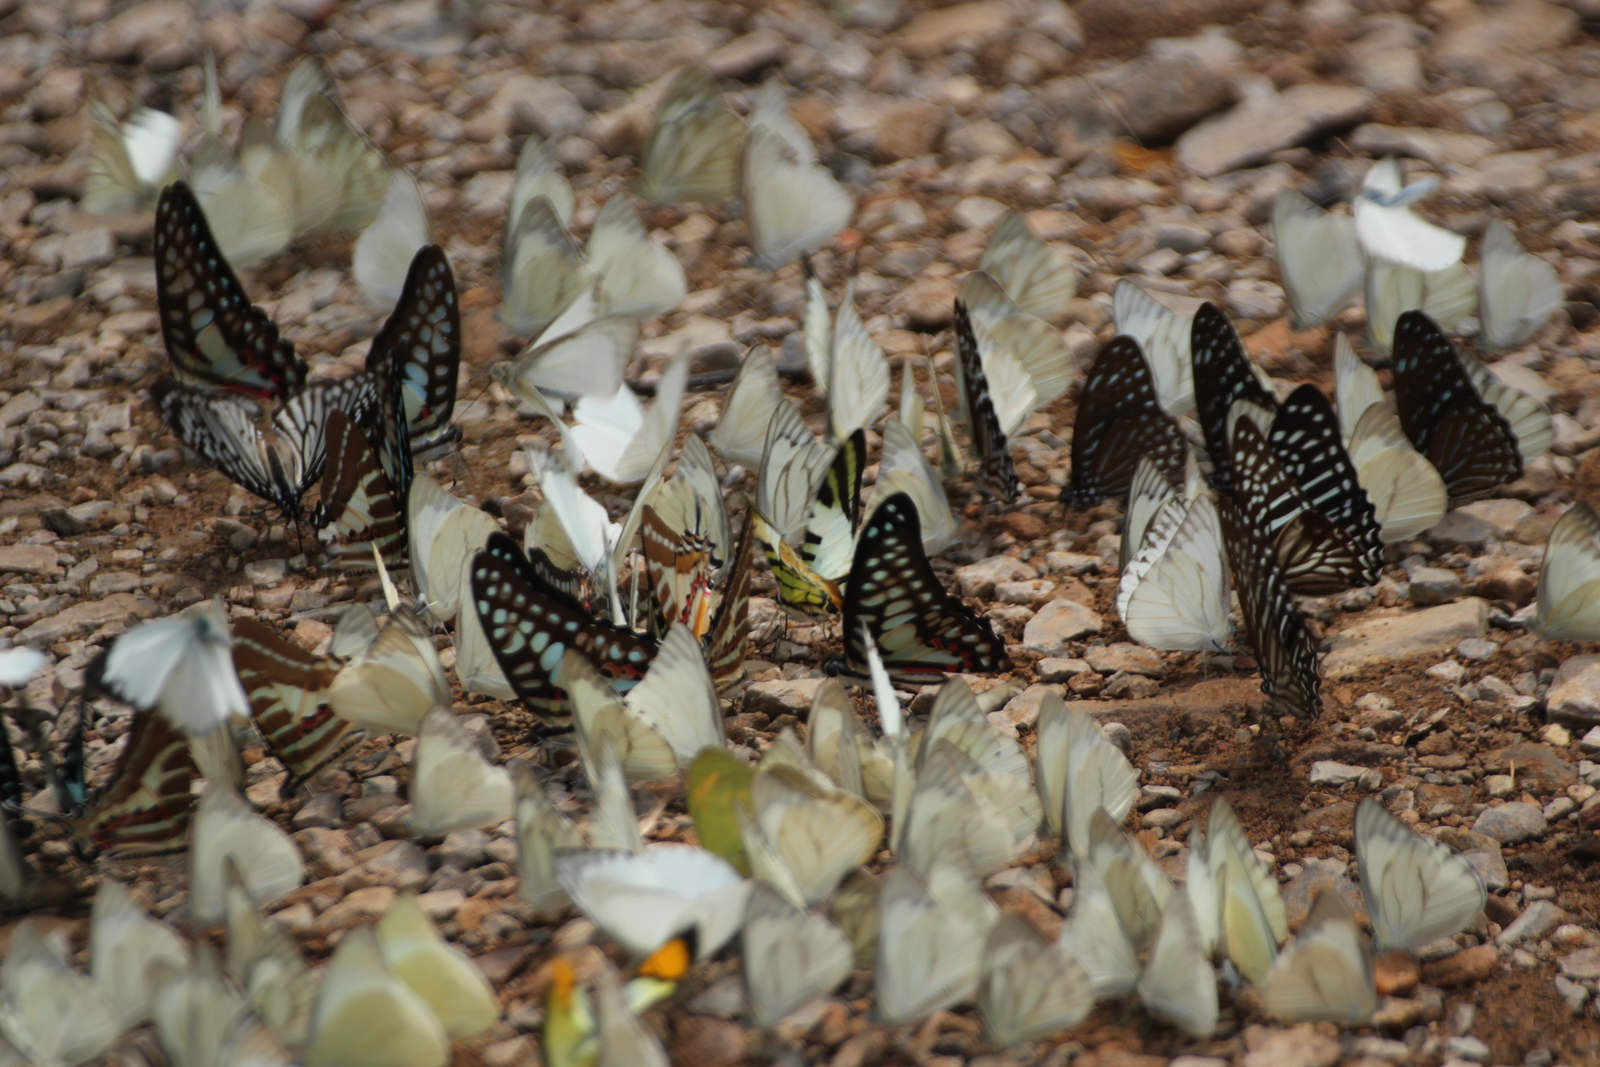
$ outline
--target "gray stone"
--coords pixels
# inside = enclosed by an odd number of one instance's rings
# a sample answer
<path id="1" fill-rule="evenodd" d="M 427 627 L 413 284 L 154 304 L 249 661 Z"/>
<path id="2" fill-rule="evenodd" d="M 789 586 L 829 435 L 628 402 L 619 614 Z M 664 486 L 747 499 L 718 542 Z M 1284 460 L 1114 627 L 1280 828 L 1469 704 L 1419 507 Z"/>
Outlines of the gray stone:
<path id="1" fill-rule="evenodd" d="M 1442 568 L 1418 567 L 1412 572 L 1409 584 L 1409 594 L 1412 602 L 1421 606 L 1429 606 L 1449 602 L 1460 596 L 1464 590 L 1462 580 L 1454 572 Z"/>
<path id="2" fill-rule="evenodd" d="M 1576 1015 L 1581 1014 L 1590 997 L 1590 992 L 1587 987 L 1564 976 L 1558 974 L 1554 980 L 1556 991 L 1566 1005 L 1570 1013 Z"/>
<path id="3" fill-rule="evenodd" d="M 1562 975 L 1574 981 L 1592 982 L 1600 979 L 1600 948 L 1584 948 L 1570 953 L 1558 960 L 1558 967 Z"/>
<path id="4" fill-rule="evenodd" d="M 1356 87 L 1307 83 L 1291 87 L 1280 94 L 1272 91 L 1269 84 L 1247 96 L 1228 113 L 1194 127 L 1177 140 L 1177 161 L 1188 171 L 1208 178 L 1263 161 L 1274 152 L 1300 144 L 1313 135 L 1354 125 L 1370 111 L 1375 98 L 1369 91 Z"/>
<path id="5" fill-rule="evenodd" d="M 1424 655 L 1448 653 L 1463 639 L 1482 636 L 1487 631 L 1488 603 L 1480 598 L 1470 597 L 1455 602 L 1397 616 L 1368 620 L 1333 635 L 1329 642 L 1330 650 L 1323 663 L 1324 676 L 1331 680 L 1343 680 L 1373 665 Z"/>
<path id="6" fill-rule="evenodd" d="M 1249 1028 L 1246 1032 L 1246 1053 L 1241 1061 L 1244 1067 L 1331 1067 L 1339 1062 L 1342 1055 L 1342 1046 L 1336 1038 L 1315 1028 L 1313 1024 L 1306 1023 L 1284 1029 Z"/>
<path id="7" fill-rule="evenodd" d="M 1589 729 L 1579 741 L 1580 748 L 1589 753 L 1600 751 L 1600 725 Z"/>
<path id="8" fill-rule="evenodd" d="M 1041 682 L 1062 682 L 1075 675 L 1091 671 L 1092 669 L 1086 660 L 1074 657 L 1047 657 L 1037 662 L 1034 673 Z"/>
<path id="9" fill-rule="evenodd" d="M 1309 776 L 1310 785 L 1341 785 L 1358 781 L 1365 772 L 1366 768 L 1329 760 L 1313 761 Z"/>
<path id="10" fill-rule="evenodd" d="M 1490 1053 L 1487 1044 L 1480 1039 L 1469 1035 L 1459 1035 L 1446 1039 L 1445 1044 L 1445 1051 L 1447 1055 L 1479 1064 L 1488 1060 Z"/>
<path id="11" fill-rule="evenodd" d="M 1544 0 L 1515 0 L 1486 9 L 1456 9 L 1455 16 L 1435 38 L 1430 57 L 1440 70 L 1474 85 L 1496 85 L 1530 70 L 1542 71 L 1549 55 L 1577 35 L 1581 19 L 1575 10 Z"/>
<path id="12" fill-rule="evenodd" d="M 1533 514 L 1533 508 L 1524 501 L 1508 498 L 1498 498 L 1471 502 L 1449 512 L 1427 535 L 1434 543 L 1450 547 L 1461 547 L 1479 550 L 1488 542 L 1510 540 L 1517 525 Z"/>
<path id="13" fill-rule="evenodd" d="M 101 24 L 90 39 L 88 49 L 92 59 L 108 61 L 125 61 L 148 58 L 180 43 L 198 40 L 194 28 L 194 8 L 183 0 L 149 0 L 124 10 Z"/>
<path id="14" fill-rule="evenodd" d="M 257 587 L 269 587 L 279 584 L 286 578 L 287 564 L 283 559 L 252 560 L 243 567 L 245 579 Z"/>
<path id="15" fill-rule="evenodd" d="M 1590 727 L 1600 724 L 1600 654 L 1585 654 L 1570 657 L 1561 664 L 1546 695 L 1548 714 L 1556 721 L 1578 728 Z"/>
<path id="16" fill-rule="evenodd" d="M 65 638 L 81 636 L 94 631 L 110 622 L 148 618 L 160 612 L 159 605 L 147 597 L 132 593 L 117 593 L 100 600 L 79 602 L 38 620 L 21 631 L 15 638 L 16 644 L 46 645 Z"/>
<path id="17" fill-rule="evenodd" d="M 1068 651 L 1068 642 L 1100 631 L 1104 627 L 1101 618 L 1093 609 L 1072 600 L 1063 598 L 1047 602 L 1024 627 L 1022 643 L 1026 647 L 1048 655 L 1060 655 Z"/>
<path id="18" fill-rule="evenodd" d="M 0 546 L 0 573 L 9 572 L 46 577 L 59 575 L 62 569 L 59 563 L 57 549 L 48 545 L 20 543 Z"/>
<path id="19" fill-rule="evenodd" d="M 1467 638 L 1458 643 L 1455 650 L 1457 654 L 1468 661 L 1479 662 L 1487 660 L 1499 652 L 1499 646 L 1492 641 L 1482 638 Z"/>
<path id="20" fill-rule="evenodd" d="M 1539 838 L 1547 832 L 1548 825 L 1543 813 L 1537 806 L 1523 802 L 1509 802 L 1505 804 L 1486 808 L 1473 823 L 1473 831 L 1492 838 L 1502 843 L 1515 843 Z"/>
<path id="21" fill-rule="evenodd" d="M 1165 674 L 1165 666 L 1160 652 L 1145 646 L 1122 642 L 1107 646 L 1094 646 L 1085 651 L 1084 658 L 1090 668 L 1104 674 L 1125 672 L 1159 678 Z"/>
<path id="22" fill-rule="evenodd" d="M 1398 127 L 1372 123 L 1359 126 L 1350 137 L 1352 146 L 1372 156 L 1397 155 L 1419 159 L 1435 167 L 1471 165 L 1488 156 L 1495 149 L 1495 142 L 1488 137 L 1451 132 L 1428 128 Z"/>
<path id="23" fill-rule="evenodd" d="M 1498 938 L 1500 944 L 1509 946 L 1525 940 L 1542 938 L 1557 926 L 1565 916 L 1564 912 L 1549 900 L 1538 900 L 1526 907 L 1520 915 L 1502 930 Z"/>
<path id="24" fill-rule="evenodd" d="M 957 591 L 963 596 L 992 599 L 998 582 L 1028 580 L 1038 577 L 1037 572 L 1029 565 L 1011 556 L 999 555 L 957 568 L 954 574 Z"/>
<path id="25" fill-rule="evenodd" d="M 744 711 L 771 715 L 793 714 L 804 716 L 809 710 L 818 690 L 827 679 L 821 678 L 803 678 L 799 679 L 779 679 L 752 683 L 747 688 L 744 706 Z"/>
<path id="26" fill-rule="evenodd" d="M 1181 810 L 1174 808 L 1158 808 L 1145 813 L 1141 818 L 1141 825 L 1147 828 L 1153 828 L 1163 830 L 1169 830 L 1183 822 L 1187 817 Z"/>

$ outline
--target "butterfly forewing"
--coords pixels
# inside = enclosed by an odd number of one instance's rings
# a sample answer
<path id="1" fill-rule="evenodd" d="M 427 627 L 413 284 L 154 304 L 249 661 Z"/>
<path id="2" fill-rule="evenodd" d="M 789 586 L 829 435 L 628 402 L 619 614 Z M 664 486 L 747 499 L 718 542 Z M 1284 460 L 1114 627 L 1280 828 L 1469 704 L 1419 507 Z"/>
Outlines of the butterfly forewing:
<path id="1" fill-rule="evenodd" d="M 255 425 L 256 410 L 253 403 L 236 394 L 188 388 L 172 376 L 157 380 L 151 393 L 166 425 L 191 449 L 239 485 L 258 496 L 275 504 L 288 518 L 297 519 L 301 511 L 301 498 L 311 480 L 306 476 L 302 458 L 292 441 L 268 440 Z"/>
<path id="2" fill-rule="evenodd" d="M 85 813 L 73 822 L 73 837 L 113 856 L 154 855 L 184 848 L 194 803 L 189 787 L 197 772 L 187 739 L 161 714 L 147 712 L 135 714 L 124 750 L 105 789 L 93 799 Z"/>
<path id="3" fill-rule="evenodd" d="M 298 391 L 306 379 L 306 366 L 266 313 L 251 304 L 214 238 L 198 201 L 186 184 L 178 181 L 164 188 L 158 203 L 154 237 L 158 305 L 164 341 L 178 378 L 255 397 L 282 399 Z"/>
<path id="4" fill-rule="evenodd" d="M 1260 666 L 1263 688 L 1275 712 L 1285 712 L 1307 719 L 1320 711 L 1320 675 L 1316 643 L 1298 607 L 1294 604 L 1274 543 L 1256 510 L 1229 493 L 1219 495 L 1217 504 L 1234 587 L 1238 594 L 1245 635 Z"/>
<path id="5" fill-rule="evenodd" d="M 455 401 L 460 358 L 461 331 L 455 282 L 447 259 L 438 245 L 427 245 L 416 251 L 395 309 L 371 344 L 365 367 L 381 381 L 390 375 L 398 379 L 404 403 L 404 415 L 413 449 L 423 453 L 454 438 L 449 423 Z"/>
<path id="6" fill-rule="evenodd" d="M 572 716 L 565 692 L 552 681 L 567 649 L 579 650 L 621 692 L 641 680 L 655 655 L 656 643 L 646 636 L 590 616 L 560 592 L 542 585 L 515 542 L 503 534 L 494 534 L 472 561 L 471 580 L 474 605 L 494 654 L 518 698 L 550 726 L 568 726 Z"/>
<path id="7" fill-rule="evenodd" d="M 1007 503 L 1015 500 L 1021 489 L 1007 441 L 994 406 L 972 322 L 964 304 L 958 299 L 955 304 L 955 324 L 957 355 L 975 448 L 978 453 L 983 480 Z"/>
<path id="8" fill-rule="evenodd" d="M 1086 508 L 1106 497 L 1126 497 L 1139 458 L 1147 456 L 1168 481 L 1178 485 L 1183 480 L 1187 447 L 1177 423 L 1159 406 L 1154 378 L 1136 339 L 1118 335 L 1101 349 L 1085 380 L 1079 399 L 1072 443 L 1071 481 L 1062 499 L 1070 506 Z"/>
<path id="9" fill-rule="evenodd" d="M 404 565 L 407 540 L 403 508 L 404 494 L 397 495 L 390 478 L 365 433 L 341 411 L 336 408 L 329 413 L 327 424 L 328 460 L 322 483 L 322 493 L 313 522 L 321 539 L 339 542 L 330 550 L 342 566 L 363 567 L 371 565 L 369 543 L 377 547 L 388 567 L 397 568 Z M 409 471 L 409 452 L 404 461 Z"/>
<path id="10" fill-rule="evenodd" d="M 868 519 L 858 540 L 844 599 L 845 671 L 860 676 L 867 676 L 867 657 L 862 627 L 878 647 L 891 678 L 909 684 L 935 683 L 951 672 L 993 673 L 1006 667 L 1007 651 L 989 623 L 944 589 L 922 550 L 918 513 L 908 493 L 897 493 L 885 499 Z"/>
<path id="11" fill-rule="evenodd" d="M 1213 304 L 1205 303 L 1196 311 L 1191 334 L 1191 352 L 1197 413 L 1207 451 L 1213 463 L 1212 486 L 1223 490 L 1233 485 L 1233 472 L 1229 463 L 1228 416 L 1236 400 L 1245 399 L 1270 410 L 1277 408 L 1276 399 L 1260 384 L 1236 331 L 1224 313 Z"/>
<path id="12" fill-rule="evenodd" d="M 1498 487 L 1521 476 L 1524 466 L 1516 435 L 1506 417 L 1480 395 L 1454 346 L 1434 321 L 1421 311 L 1413 310 L 1400 315 L 1394 330 L 1394 384 L 1396 404 L 1403 429 L 1418 451 L 1437 468 L 1446 485 L 1452 506 L 1492 494 Z"/>
<path id="13" fill-rule="evenodd" d="M 233 661 L 250 703 L 255 724 L 274 754 L 290 774 L 279 794 L 286 794 L 338 757 L 353 740 L 351 723 L 335 714 L 325 696 L 340 668 L 336 660 L 313 655 L 279 636 L 273 628 L 257 619 L 242 618 L 233 622 Z"/>

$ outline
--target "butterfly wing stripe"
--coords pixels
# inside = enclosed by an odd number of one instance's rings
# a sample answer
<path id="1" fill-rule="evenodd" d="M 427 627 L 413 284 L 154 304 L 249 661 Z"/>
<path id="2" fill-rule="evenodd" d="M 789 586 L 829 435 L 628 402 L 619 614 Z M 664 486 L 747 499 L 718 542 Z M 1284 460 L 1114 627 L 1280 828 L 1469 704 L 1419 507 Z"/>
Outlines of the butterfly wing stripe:
<path id="1" fill-rule="evenodd" d="M 257 726 L 273 753 L 290 773 L 283 790 L 292 791 L 294 785 L 331 763 L 353 740 L 351 723 L 333 713 L 325 694 L 338 672 L 338 663 L 326 657 L 317 657 L 279 636 L 272 627 L 258 619 L 242 618 L 233 622 L 233 658 L 236 671 L 248 697 Z"/>
<path id="2" fill-rule="evenodd" d="M 342 542 L 332 549 L 343 565 L 362 567 L 370 565 L 369 543 L 377 546 L 387 566 L 403 567 L 407 545 L 404 516 L 390 480 L 365 434 L 343 411 L 336 409 L 329 412 L 326 430 L 329 457 L 322 482 L 322 495 L 312 522 L 320 538 Z"/>

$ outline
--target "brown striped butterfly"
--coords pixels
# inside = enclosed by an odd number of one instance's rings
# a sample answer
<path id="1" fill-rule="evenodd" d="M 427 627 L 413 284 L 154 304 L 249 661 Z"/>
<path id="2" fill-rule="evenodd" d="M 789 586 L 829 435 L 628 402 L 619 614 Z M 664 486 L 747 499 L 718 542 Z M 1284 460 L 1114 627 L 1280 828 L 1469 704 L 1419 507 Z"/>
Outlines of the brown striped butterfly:
<path id="1" fill-rule="evenodd" d="M 90 800 L 85 810 L 70 822 L 75 848 L 90 846 L 110 856 L 119 857 L 168 853 L 184 849 L 194 805 L 190 788 L 197 771 L 187 738 L 158 713 L 144 712 L 134 714 L 125 746 L 107 786 Z"/>
<path id="2" fill-rule="evenodd" d="M 258 619 L 242 618 L 233 627 L 233 662 L 251 705 L 253 720 L 274 755 L 289 773 L 279 792 L 284 797 L 338 757 L 354 740 L 351 723 L 335 714 L 326 695 L 341 665 L 331 657 L 317 656 L 280 636 L 274 628 Z"/>

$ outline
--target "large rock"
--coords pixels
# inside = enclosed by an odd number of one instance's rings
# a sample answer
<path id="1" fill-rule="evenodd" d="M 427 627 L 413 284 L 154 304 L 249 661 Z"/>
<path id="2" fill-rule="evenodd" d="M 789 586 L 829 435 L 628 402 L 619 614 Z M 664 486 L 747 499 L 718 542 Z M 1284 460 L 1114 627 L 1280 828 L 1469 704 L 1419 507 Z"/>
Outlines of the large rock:
<path id="1" fill-rule="evenodd" d="M 15 639 L 17 644 L 45 645 L 56 641 L 89 633 L 113 621 L 149 618 L 159 611 L 159 606 L 150 598 L 132 593 L 118 593 L 97 601 L 89 601 L 73 604 L 59 612 L 40 619 L 20 632 Z"/>
<path id="2" fill-rule="evenodd" d="M 1539 806 L 1522 802 L 1510 802 L 1498 806 L 1486 808 L 1478 817 L 1473 826 L 1474 831 L 1504 843 L 1514 843 L 1536 839 L 1543 836 L 1548 831 L 1548 823 Z"/>
<path id="3" fill-rule="evenodd" d="M 40 576 L 53 576 L 62 573 L 56 550 L 48 545 L 18 543 L 0 547 L 0 572 L 12 572 Z"/>
<path id="4" fill-rule="evenodd" d="M 1100 631 L 1104 623 L 1094 610 L 1073 600 L 1057 599 L 1048 603 L 1036 613 L 1024 628 L 1023 645 L 1047 655 L 1059 655 L 1068 650 L 1068 642 Z"/>
<path id="5" fill-rule="evenodd" d="M 1349 678 L 1371 666 L 1421 656 L 1449 653 L 1462 639 L 1482 636 L 1487 630 L 1488 604 L 1476 597 L 1419 611 L 1362 622 L 1334 635 L 1330 640 L 1331 650 L 1323 661 L 1324 677 L 1334 680 Z"/>
<path id="6" fill-rule="evenodd" d="M 1571 657 L 1562 663 L 1548 691 L 1546 699 L 1548 713 L 1552 719 L 1566 725 L 1586 728 L 1600 723 L 1600 654 L 1585 654 Z"/>
<path id="7" fill-rule="evenodd" d="M 1228 113 L 1192 128 L 1178 140 L 1176 147 L 1178 161 L 1186 170 L 1203 177 L 1211 177 L 1261 162 L 1273 153 L 1299 144 L 1319 133 L 1349 127 L 1367 116 L 1376 97 L 1365 89 L 1338 85 L 1301 84 L 1277 94 L 1269 86 L 1250 93 Z"/>

